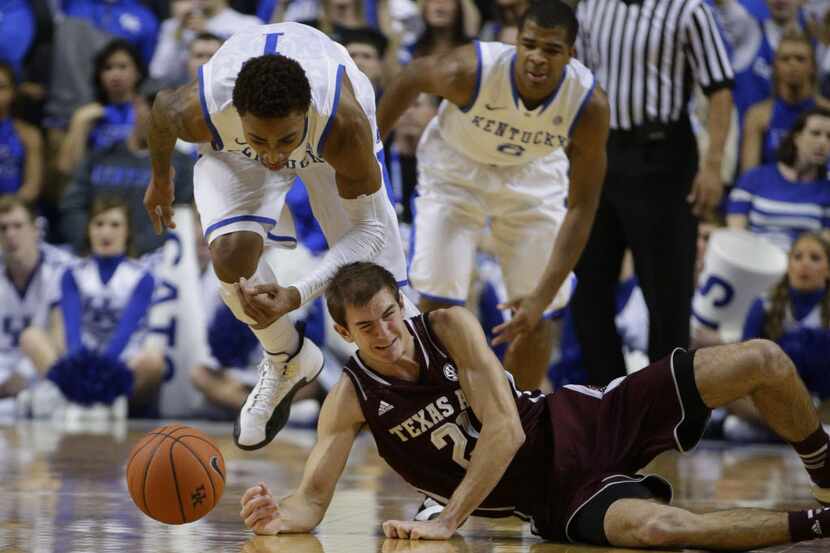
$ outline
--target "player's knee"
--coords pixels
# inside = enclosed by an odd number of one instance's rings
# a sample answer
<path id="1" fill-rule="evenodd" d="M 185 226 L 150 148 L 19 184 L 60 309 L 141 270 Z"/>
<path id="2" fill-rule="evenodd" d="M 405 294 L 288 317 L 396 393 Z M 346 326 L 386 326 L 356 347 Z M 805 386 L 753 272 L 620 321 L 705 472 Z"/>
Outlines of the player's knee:
<path id="1" fill-rule="evenodd" d="M 240 278 L 249 278 L 256 270 L 263 246 L 263 240 L 258 234 L 248 231 L 239 231 L 220 236 L 211 242 L 210 247 L 211 258 L 217 277 L 221 280 L 229 283 L 238 282 Z"/>
<path id="2" fill-rule="evenodd" d="M 791 361 L 783 350 L 774 341 L 763 339 L 757 339 L 746 342 L 746 347 L 750 349 L 750 353 L 753 357 L 753 364 L 757 372 L 757 377 L 761 379 L 764 383 L 776 383 L 791 377 L 794 372 L 794 368 Z"/>
<path id="3" fill-rule="evenodd" d="M 694 531 L 696 523 L 696 515 L 677 509 L 662 510 L 647 517 L 637 530 L 638 541 L 644 546 L 658 548 L 671 547 L 687 544 L 690 533 Z"/>

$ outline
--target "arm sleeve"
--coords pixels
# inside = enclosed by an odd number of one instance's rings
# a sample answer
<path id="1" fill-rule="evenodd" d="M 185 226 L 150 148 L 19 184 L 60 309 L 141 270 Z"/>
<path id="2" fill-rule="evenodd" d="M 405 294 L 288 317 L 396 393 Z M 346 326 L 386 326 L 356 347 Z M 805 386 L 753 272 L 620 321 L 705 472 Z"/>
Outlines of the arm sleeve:
<path id="1" fill-rule="evenodd" d="M 382 251 L 385 243 L 385 226 L 383 221 L 395 216 L 389 213 L 386 187 L 381 186 L 376 192 L 353 199 L 341 199 L 352 226 L 330 249 L 311 274 L 292 285 L 300 292 L 302 305 L 323 291 L 340 266 L 355 261 L 369 261 Z"/>
<path id="2" fill-rule="evenodd" d="M 149 66 L 149 73 L 152 78 L 167 82 L 173 82 L 180 78 L 186 69 L 182 64 L 182 51 L 185 45 L 176 40 L 176 32 L 178 24 L 174 18 L 170 18 L 162 23 L 158 37 L 157 47 L 156 48 Z"/>
<path id="3" fill-rule="evenodd" d="M 147 272 L 136 286 L 128 303 L 122 314 L 115 331 L 104 352 L 106 356 L 116 358 L 121 354 L 133 334 L 139 327 L 149 309 L 154 288 L 154 278 Z"/>
<path id="4" fill-rule="evenodd" d="M 763 304 L 763 300 L 761 298 L 757 298 L 750 307 L 745 320 L 743 330 L 742 340 L 747 340 L 761 337 L 766 315 Z"/>
<path id="5" fill-rule="evenodd" d="M 707 95 L 724 88 L 732 88 L 734 84 L 734 73 L 725 43 L 711 11 L 705 3 L 701 2 L 691 13 L 685 29 L 686 50 L 696 81 Z"/>
<path id="6" fill-rule="evenodd" d="M 77 352 L 82 345 L 81 313 L 82 315 L 80 295 L 78 286 L 71 269 L 67 269 L 64 273 L 61 282 L 61 292 L 60 307 L 63 318 L 67 354 Z"/>

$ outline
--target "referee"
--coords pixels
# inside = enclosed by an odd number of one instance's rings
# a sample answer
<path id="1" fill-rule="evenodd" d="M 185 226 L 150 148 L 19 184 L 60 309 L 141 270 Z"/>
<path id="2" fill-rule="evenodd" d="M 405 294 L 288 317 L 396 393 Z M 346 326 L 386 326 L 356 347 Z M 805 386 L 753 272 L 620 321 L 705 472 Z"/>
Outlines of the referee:
<path id="1" fill-rule="evenodd" d="M 577 56 L 594 72 L 598 83 L 607 91 L 610 110 L 607 175 L 591 235 L 576 269 L 579 283 L 572 305 L 575 323 L 590 384 L 601 386 L 626 373 L 620 339 L 615 326 L 615 293 L 625 248 L 632 249 L 636 273 L 650 313 L 649 356 L 652 361 L 669 354 L 675 346 L 688 346 L 697 218 L 718 205 L 722 195 L 720 168 L 731 115 L 733 74 L 725 46 L 706 0 L 580 0 L 577 9 L 580 32 L 577 42 Z M 701 165 L 689 119 L 689 102 L 694 83 L 700 86 L 709 100 L 708 121 L 709 146 Z"/>

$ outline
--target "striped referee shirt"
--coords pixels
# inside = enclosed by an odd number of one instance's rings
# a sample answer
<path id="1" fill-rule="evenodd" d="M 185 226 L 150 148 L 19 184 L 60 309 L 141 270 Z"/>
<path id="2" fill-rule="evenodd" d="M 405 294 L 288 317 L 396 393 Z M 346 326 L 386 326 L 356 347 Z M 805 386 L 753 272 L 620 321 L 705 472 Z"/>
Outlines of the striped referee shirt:
<path id="1" fill-rule="evenodd" d="M 580 27 L 576 45 L 578 57 L 593 71 L 597 80 L 609 95 L 611 129 L 627 130 L 651 122 L 668 123 L 678 121 L 687 111 L 693 82 L 698 83 L 707 95 L 719 89 L 733 86 L 734 75 L 725 45 L 710 9 L 703 0 L 580 0 L 576 12 Z"/>

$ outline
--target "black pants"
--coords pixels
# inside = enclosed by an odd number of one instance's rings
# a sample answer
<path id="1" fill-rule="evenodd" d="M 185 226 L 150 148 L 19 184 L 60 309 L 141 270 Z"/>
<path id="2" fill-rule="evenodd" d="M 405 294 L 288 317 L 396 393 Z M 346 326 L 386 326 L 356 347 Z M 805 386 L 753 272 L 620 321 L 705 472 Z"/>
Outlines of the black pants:
<path id="1" fill-rule="evenodd" d="M 688 347 L 693 276 L 696 248 L 697 222 L 686 199 L 698 167 L 697 147 L 688 122 L 684 122 L 652 134 L 612 131 L 608 146 L 608 170 L 595 220 L 588 243 L 577 265 L 578 286 L 571 307 L 590 385 L 603 386 L 614 378 L 626 374 L 620 339 L 615 326 L 615 294 L 625 248 L 632 249 L 636 273 L 649 310 L 649 358 L 654 361 L 667 355 L 676 347 Z"/>

